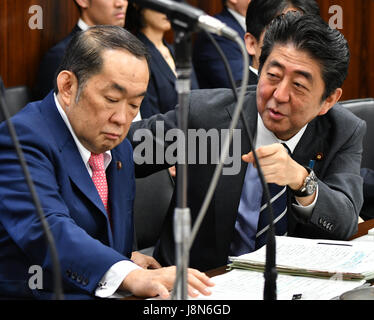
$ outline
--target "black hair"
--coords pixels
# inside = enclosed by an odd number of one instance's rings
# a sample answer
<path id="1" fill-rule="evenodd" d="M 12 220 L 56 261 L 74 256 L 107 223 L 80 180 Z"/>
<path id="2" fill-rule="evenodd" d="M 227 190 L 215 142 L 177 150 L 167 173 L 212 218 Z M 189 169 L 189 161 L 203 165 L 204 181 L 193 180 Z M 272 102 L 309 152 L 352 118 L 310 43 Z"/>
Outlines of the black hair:
<path id="1" fill-rule="evenodd" d="M 109 49 L 122 49 L 127 51 L 140 59 L 145 58 L 149 67 L 150 60 L 148 52 L 144 44 L 129 32 L 123 28 L 118 26 L 100 25 L 102 26 L 94 26 L 83 32 L 77 32 L 71 40 L 66 50 L 62 61 L 56 73 L 55 80 L 55 93 L 58 93 L 57 81 L 57 76 L 61 71 L 66 70 L 73 72 L 77 78 L 79 87 L 77 98 L 79 101 L 79 94 L 82 90 L 87 80 L 92 76 L 99 73 L 102 69 L 103 64 L 102 51 Z"/>
<path id="2" fill-rule="evenodd" d="M 262 33 L 265 29 L 268 24 L 277 16 L 281 14 L 284 10 L 290 7 L 293 7 L 300 10 L 305 14 L 313 14 L 320 15 L 320 9 L 318 3 L 314 0 L 252 0 L 249 4 L 247 9 L 246 18 L 246 31 L 250 33 L 259 41 Z"/>
<path id="3" fill-rule="evenodd" d="M 129 0 L 127 9 L 126 14 L 125 24 L 125 28 L 135 35 L 139 35 L 138 34 L 146 25 L 143 17 L 142 12 L 145 8 L 131 0 Z"/>
<path id="4" fill-rule="evenodd" d="M 321 76 L 324 82 L 325 88 L 322 98 L 322 102 L 337 89 L 341 87 L 347 75 L 350 57 L 349 49 L 347 41 L 344 37 L 338 30 L 330 28 L 328 24 L 319 16 L 315 15 L 305 15 L 293 12 L 289 12 L 274 19 L 267 28 L 264 39 L 260 60 L 259 72 L 261 72 L 262 68 L 273 49 L 275 45 L 286 45 L 291 44 L 298 50 L 305 52 L 319 63 L 321 70 Z"/>

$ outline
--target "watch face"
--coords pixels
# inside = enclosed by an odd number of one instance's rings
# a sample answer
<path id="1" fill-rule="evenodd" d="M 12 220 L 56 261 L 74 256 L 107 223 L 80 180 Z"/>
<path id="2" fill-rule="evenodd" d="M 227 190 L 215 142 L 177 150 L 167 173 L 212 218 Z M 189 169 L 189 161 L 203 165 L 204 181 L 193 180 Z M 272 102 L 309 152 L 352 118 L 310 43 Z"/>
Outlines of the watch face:
<path id="1" fill-rule="evenodd" d="M 313 194 L 316 189 L 316 187 L 317 183 L 315 179 L 315 175 L 313 173 L 308 177 L 307 178 L 305 187 L 306 189 L 306 193 L 309 195 Z"/>
<path id="2" fill-rule="evenodd" d="M 306 191 L 309 195 L 314 193 L 314 192 L 316 188 L 316 182 L 314 181 L 309 181 L 309 182 L 306 186 Z"/>
<path id="3" fill-rule="evenodd" d="M 306 178 L 304 182 L 304 185 L 300 190 L 294 191 L 294 194 L 299 197 L 303 197 L 311 195 L 314 193 L 317 187 L 317 179 L 313 171 L 313 170 L 310 169 L 309 174 Z"/>

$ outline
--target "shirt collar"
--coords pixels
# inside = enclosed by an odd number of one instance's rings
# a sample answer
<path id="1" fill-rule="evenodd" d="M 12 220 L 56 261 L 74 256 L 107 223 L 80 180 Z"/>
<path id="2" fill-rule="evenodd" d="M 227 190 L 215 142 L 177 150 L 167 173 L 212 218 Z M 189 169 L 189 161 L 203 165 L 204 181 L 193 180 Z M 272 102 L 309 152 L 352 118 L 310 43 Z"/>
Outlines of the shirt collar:
<path id="1" fill-rule="evenodd" d="M 244 30 L 246 30 L 246 23 L 245 19 L 246 19 L 245 17 L 241 15 L 237 12 L 229 8 L 227 8 L 228 10 L 234 17 L 243 29 Z"/>
<path id="2" fill-rule="evenodd" d="M 54 98 L 56 105 L 58 111 L 70 132 L 72 136 L 80 154 L 83 161 L 90 174 L 92 174 L 92 171 L 88 163 L 89 160 L 91 155 L 91 152 L 84 147 L 77 137 L 64 110 L 63 109 L 58 100 L 56 94 L 54 94 Z M 109 150 L 104 153 L 104 166 L 106 170 L 112 159 L 111 151 Z"/>
<path id="3" fill-rule="evenodd" d="M 308 124 L 307 124 L 295 135 L 290 139 L 286 141 L 281 140 L 276 137 L 273 132 L 272 132 L 266 128 L 259 113 L 258 112 L 257 131 L 255 142 L 255 147 L 256 149 L 262 146 L 271 144 L 276 143 L 285 143 L 289 149 L 292 154 L 297 145 L 306 129 Z"/>
<path id="4" fill-rule="evenodd" d="M 255 67 L 249 66 L 249 69 L 258 76 L 259 74 L 258 73 L 258 69 L 253 68 Z"/>
<path id="5" fill-rule="evenodd" d="M 79 28 L 83 31 L 86 31 L 89 27 L 80 17 L 77 24 Z"/>

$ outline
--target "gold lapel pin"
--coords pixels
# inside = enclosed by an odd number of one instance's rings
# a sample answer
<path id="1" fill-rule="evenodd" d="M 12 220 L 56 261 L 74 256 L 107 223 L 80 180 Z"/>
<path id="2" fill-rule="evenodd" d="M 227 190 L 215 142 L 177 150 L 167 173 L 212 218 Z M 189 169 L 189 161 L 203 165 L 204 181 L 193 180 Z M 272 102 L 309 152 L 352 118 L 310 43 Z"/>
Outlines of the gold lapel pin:
<path id="1" fill-rule="evenodd" d="M 318 160 L 319 161 L 323 159 L 323 153 L 322 152 L 318 152 L 316 156 L 316 160 Z"/>
<path id="2" fill-rule="evenodd" d="M 117 165 L 117 169 L 120 170 L 122 169 L 122 162 L 121 161 L 117 161 L 116 163 Z"/>

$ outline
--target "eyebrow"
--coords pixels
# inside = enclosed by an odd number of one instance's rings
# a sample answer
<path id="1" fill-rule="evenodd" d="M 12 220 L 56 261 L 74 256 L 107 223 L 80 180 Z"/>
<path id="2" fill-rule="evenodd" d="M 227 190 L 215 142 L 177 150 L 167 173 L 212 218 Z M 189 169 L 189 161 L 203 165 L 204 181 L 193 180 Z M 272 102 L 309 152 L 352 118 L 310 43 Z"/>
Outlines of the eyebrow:
<path id="1" fill-rule="evenodd" d="M 312 74 L 306 71 L 300 70 L 295 70 L 294 72 L 304 77 L 305 77 L 311 84 L 313 79 Z M 286 68 L 276 60 L 271 60 L 269 64 L 270 67 L 277 67 L 282 69 L 283 70 Z"/>
<path id="2" fill-rule="evenodd" d="M 122 93 L 122 94 L 126 94 L 128 92 L 126 88 L 118 84 L 113 82 L 109 87 L 111 89 L 113 89 Z M 142 97 L 146 95 L 146 91 L 145 91 L 141 93 L 136 96 L 137 97 Z"/>

